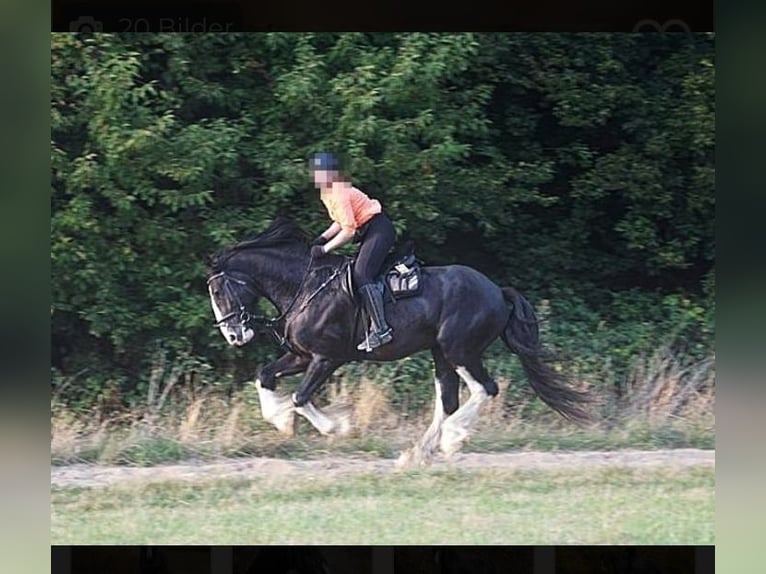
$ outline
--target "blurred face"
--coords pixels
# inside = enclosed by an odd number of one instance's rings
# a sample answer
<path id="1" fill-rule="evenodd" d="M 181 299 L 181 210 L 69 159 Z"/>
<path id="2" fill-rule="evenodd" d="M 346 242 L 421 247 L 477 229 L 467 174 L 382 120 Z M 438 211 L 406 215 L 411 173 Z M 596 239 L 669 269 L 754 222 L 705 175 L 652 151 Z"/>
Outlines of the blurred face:
<path id="1" fill-rule="evenodd" d="M 316 187 L 323 187 L 331 184 L 335 179 L 338 175 L 338 171 L 331 171 L 317 170 L 313 172 L 313 180 Z"/>

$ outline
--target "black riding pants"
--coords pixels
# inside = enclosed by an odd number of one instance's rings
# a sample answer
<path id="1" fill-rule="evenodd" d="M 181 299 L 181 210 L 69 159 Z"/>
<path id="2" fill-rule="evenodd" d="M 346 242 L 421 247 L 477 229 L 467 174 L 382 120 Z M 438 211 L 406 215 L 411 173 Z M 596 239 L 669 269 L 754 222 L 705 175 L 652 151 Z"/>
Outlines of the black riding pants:
<path id="1" fill-rule="evenodd" d="M 384 260 L 395 242 L 396 236 L 394 226 L 387 216 L 382 212 L 376 215 L 357 231 L 355 241 L 360 241 L 360 247 L 353 272 L 355 284 L 358 288 L 373 282 L 380 272 Z"/>

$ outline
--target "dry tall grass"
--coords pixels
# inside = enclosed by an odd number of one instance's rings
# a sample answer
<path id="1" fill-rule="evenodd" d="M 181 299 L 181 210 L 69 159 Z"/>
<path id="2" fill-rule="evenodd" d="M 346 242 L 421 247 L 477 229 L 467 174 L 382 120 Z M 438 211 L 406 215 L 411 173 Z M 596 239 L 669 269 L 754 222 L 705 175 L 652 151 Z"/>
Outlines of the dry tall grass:
<path id="1" fill-rule="evenodd" d="M 190 458 L 251 455 L 294 456 L 331 450 L 374 452 L 392 456 L 420 437 L 430 422 L 434 410 L 431 405 L 414 415 L 399 411 L 391 401 L 390 385 L 367 377 L 359 381 L 341 380 L 326 391 L 324 409 L 351 409 L 353 426 L 350 436 L 329 441 L 320 436 L 301 418 L 297 436 L 290 438 L 281 435 L 261 418 L 257 392 L 251 385 L 229 396 L 220 390 L 187 392 L 177 382 L 180 375 L 170 368 L 168 376 L 153 375 L 144 406 L 132 412 L 107 417 L 99 412 L 76 416 L 54 396 L 51 415 L 51 449 L 53 462 L 61 464 L 83 461 L 111 464 L 152 464 Z M 698 441 L 711 445 L 714 435 L 715 357 L 687 366 L 663 349 L 651 356 L 637 361 L 625 385 L 626 393 L 618 397 L 608 385 L 594 386 L 600 393 L 601 420 L 589 429 L 574 428 L 532 397 L 513 403 L 506 399 L 510 386 L 526 385 L 525 381 L 498 380 L 500 394 L 485 406 L 467 449 L 495 450 L 513 448 L 613 448 L 623 446 L 643 447 L 692 444 Z M 575 381 L 581 387 L 590 381 Z"/>
<path id="2" fill-rule="evenodd" d="M 628 379 L 623 407 L 626 415 L 633 417 L 643 416 L 655 423 L 686 417 L 713 416 L 715 371 L 714 355 L 685 367 L 678 359 L 666 349 L 661 349 L 648 358 L 638 361 Z"/>

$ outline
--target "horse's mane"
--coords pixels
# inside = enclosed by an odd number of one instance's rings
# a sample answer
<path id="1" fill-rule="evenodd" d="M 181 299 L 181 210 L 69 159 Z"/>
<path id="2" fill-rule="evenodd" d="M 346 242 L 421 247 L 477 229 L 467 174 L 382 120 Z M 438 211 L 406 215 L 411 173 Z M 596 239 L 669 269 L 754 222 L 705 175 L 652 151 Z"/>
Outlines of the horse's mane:
<path id="1" fill-rule="evenodd" d="M 265 230 L 218 251 L 209 258 L 209 267 L 212 272 L 220 271 L 220 267 L 231 257 L 242 250 L 283 245 L 303 248 L 307 246 L 310 236 L 290 219 L 283 216 L 277 216 Z"/>

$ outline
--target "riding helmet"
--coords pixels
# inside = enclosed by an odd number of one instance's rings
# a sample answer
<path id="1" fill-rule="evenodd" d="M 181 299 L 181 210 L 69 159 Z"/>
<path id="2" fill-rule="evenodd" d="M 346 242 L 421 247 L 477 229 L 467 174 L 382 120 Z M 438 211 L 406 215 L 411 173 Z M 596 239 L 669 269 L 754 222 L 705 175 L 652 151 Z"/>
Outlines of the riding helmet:
<path id="1" fill-rule="evenodd" d="M 327 152 L 320 152 L 314 154 L 311 161 L 311 168 L 315 171 L 338 171 L 339 163 L 335 154 Z"/>

